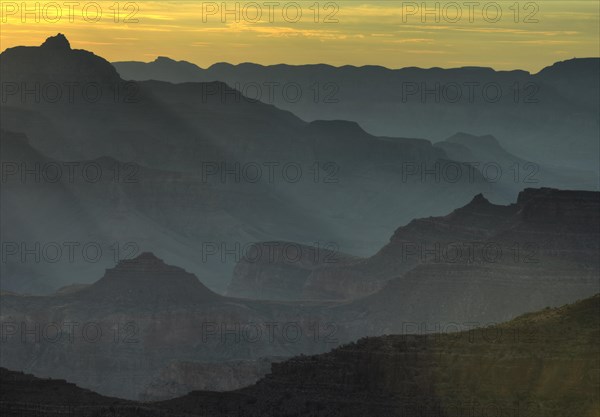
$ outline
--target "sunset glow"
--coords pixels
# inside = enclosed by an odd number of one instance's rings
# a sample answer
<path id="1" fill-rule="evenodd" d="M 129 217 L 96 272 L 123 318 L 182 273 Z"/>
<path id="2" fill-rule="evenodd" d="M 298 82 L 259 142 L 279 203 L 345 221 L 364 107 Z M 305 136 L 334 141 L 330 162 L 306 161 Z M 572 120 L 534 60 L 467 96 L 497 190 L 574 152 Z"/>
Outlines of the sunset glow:
<path id="1" fill-rule="evenodd" d="M 599 56 L 599 37 L 598 1 L 490 2 L 448 2 L 344 1 L 254 2 L 143 1 L 129 2 L 98 1 L 94 2 L 1 1 L 1 49 L 22 45 L 39 45 L 49 36 L 60 32 L 65 34 L 74 48 L 87 49 L 112 61 L 132 60 L 151 61 L 160 56 L 189 61 L 205 67 L 217 62 L 275 64 L 284 62 L 290 64 L 326 63 L 334 65 L 381 65 L 393 68 L 410 66 L 431 67 L 489 66 L 499 69 L 521 69 L 536 71 L 557 61 L 578 57 Z"/>

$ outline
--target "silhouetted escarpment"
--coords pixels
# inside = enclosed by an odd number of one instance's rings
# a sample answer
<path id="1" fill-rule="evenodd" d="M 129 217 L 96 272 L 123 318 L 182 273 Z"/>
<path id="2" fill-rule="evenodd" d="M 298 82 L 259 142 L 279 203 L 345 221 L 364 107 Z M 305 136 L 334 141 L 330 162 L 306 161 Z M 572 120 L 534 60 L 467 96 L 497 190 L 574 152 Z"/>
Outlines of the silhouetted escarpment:
<path id="1" fill-rule="evenodd" d="M 293 285 L 297 292 L 293 295 L 278 293 L 271 290 L 284 282 L 279 270 L 285 264 L 276 260 L 259 268 L 244 258 L 238 265 L 232 284 L 239 288 L 243 285 L 254 290 L 244 290 L 256 294 L 270 294 L 275 298 L 293 299 L 292 297 L 308 299 L 352 299 L 375 293 L 383 288 L 389 280 L 400 278 L 420 265 L 439 270 L 431 276 L 443 280 L 444 269 L 459 266 L 467 271 L 480 267 L 511 268 L 513 276 L 527 276 L 533 266 L 541 273 L 554 274 L 551 266 L 561 262 L 562 270 L 576 275 L 580 272 L 587 276 L 597 271 L 600 233 L 600 193 L 585 191 L 566 191 L 547 188 L 531 189 L 520 192 L 516 203 L 504 206 L 492 204 L 479 193 L 470 203 L 445 216 L 416 219 L 396 230 L 387 245 L 371 257 L 364 259 L 341 259 L 337 262 L 315 265 L 308 276 L 294 279 Z M 549 261 L 547 271 L 543 266 Z"/>

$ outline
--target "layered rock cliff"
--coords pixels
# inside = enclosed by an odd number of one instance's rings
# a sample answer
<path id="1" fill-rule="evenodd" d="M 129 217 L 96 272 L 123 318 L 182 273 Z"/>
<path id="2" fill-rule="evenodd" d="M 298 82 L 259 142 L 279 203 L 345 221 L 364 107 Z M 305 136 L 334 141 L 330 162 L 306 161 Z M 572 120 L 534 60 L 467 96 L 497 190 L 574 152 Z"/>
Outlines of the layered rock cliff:
<path id="1" fill-rule="evenodd" d="M 375 293 L 383 288 L 390 280 L 401 277 L 421 265 L 441 271 L 460 263 L 465 268 L 494 264 L 524 268 L 560 263 L 563 267 L 577 273 L 578 268 L 596 270 L 599 260 L 597 252 L 600 248 L 600 194 L 586 191 L 564 191 L 546 188 L 536 189 L 527 189 L 520 193 L 516 203 L 506 206 L 492 204 L 481 195 L 477 195 L 470 203 L 446 216 L 416 219 L 396 230 L 390 239 L 389 243 L 373 256 L 362 260 L 346 260 L 312 269 L 305 279 L 295 279 L 293 288 L 297 293 L 296 298 L 313 299 L 352 299 Z M 273 286 L 282 279 L 276 271 L 284 265 L 279 263 L 261 270 L 261 280 L 253 279 L 257 274 L 241 261 L 233 280 L 236 286 L 244 285 L 253 288 L 254 293 L 260 293 L 263 287 Z M 291 297 L 285 294 L 281 297 Z"/>
<path id="2" fill-rule="evenodd" d="M 65 379 L 105 395 L 136 399 L 151 385 L 165 383 L 165 377 L 171 375 L 167 368 L 174 362 L 218 362 L 255 360 L 261 357 L 287 357 L 302 353 L 316 353 L 326 351 L 340 343 L 338 339 L 324 337 L 326 323 L 314 306 L 276 304 L 222 297 L 210 291 L 193 275 L 180 268 L 166 264 L 151 253 L 144 253 L 134 259 L 121 261 L 94 284 L 75 291 L 49 296 L 27 296 L 3 293 L 0 314 L 2 326 L 2 342 L 0 346 L 0 366 L 32 372 L 37 376 Z M 232 377 L 231 388 L 255 381 L 263 368 L 246 371 Z M 177 368 L 182 372 L 171 379 L 165 385 L 182 383 L 194 388 L 196 383 L 186 378 L 183 368 Z M 216 365 L 210 371 L 225 381 L 232 367 Z M 170 395 L 167 388 L 160 398 Z M 197 376 L 198 380 L 207 381 L 205 376 Z"/>

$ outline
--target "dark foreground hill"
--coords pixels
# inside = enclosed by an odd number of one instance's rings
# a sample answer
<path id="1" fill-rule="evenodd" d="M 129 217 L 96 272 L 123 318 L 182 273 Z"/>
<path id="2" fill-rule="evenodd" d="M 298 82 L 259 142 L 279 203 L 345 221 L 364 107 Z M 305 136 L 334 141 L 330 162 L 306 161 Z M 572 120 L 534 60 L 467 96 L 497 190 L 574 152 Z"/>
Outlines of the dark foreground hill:
<path id="1" fill-rule="evenodd" d="M 192 412 L 197 407 L 208 407 L 210 415 L 237 416 L 416 416 L 487 416 L 493 411 L 498 415 L 523 415 L 545 417 L 563 417 L 569 415 L 598 417 L 600 404 L 598 370 L 600 363 L 600 295 L 572 305 L 525 315 L 503 325 L 455 334 L 440 334 L 424 336 L 397 335 L 363 339 L 318 356 L 296 358 L 273 366 L 273 372 L 254 386 L 229 394 L 216 395 L 212 393 L 194 392 L 185 397 L 163 403 L 174 410 Z"/>
<path id="2" fill-rule="evenodd" d="M 142 404 L 101 397 L 62 381 L 40 379 L 4 369 L 0 372 L 2 415 L 11 416 L 53 415 L 110 416 L 274 416 L 370 417 L 391 416 L 481 417 L 490 415 L 501 416 L 562 417 L 567 416 L 598 417 L 600 408 L 600 295 L 573 304 L 523 315 L 507 323 L 492 327 L 472 329 L 466 332 L 411 335 L 404 334 L 362 339 L 318 356 L 301 356 L 273 366 L 272 373 L 251 387 L 228 393 L 197 391 L 170 401 Z"/>

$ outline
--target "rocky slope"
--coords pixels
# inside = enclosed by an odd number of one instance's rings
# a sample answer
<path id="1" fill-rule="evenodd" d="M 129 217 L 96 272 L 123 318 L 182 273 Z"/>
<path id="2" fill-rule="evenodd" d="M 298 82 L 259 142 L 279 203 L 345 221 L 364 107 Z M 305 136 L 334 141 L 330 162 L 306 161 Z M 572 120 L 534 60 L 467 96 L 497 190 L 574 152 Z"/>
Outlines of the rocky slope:
<path id="1" fill-rule="evenodd" d="M 48 296 L 24 296 L 11 293 L 2 293 L 0 317 L 6 329 L 6 339 L 0 346 L 0 364 L 5 367 L 68 380 L 103 394 L 135 399 L 149 390 L 152 396 L 164 398 L 187 387 L 206 387 L 208 383 L 204 376 L 192 377 L 185 363 L 212 363 L 210 372 L 224 372 L 224 381 L 231 377 L 231 386 L 248 382 L 257 375 L 255 369 L 233 377 L 226 362 L 255 360 L 264 357 L 319 353 L 362 337 L 414 331 L 426 333 L 448 328 L 461 329 L 504 321 L 531 310 L 564 304 L 599 292 L 599 248 L 598 193 L 533 188 L 523 192 L 513 206 L 497 206 L 478 196 L 468 205 L 444 217 L 417 220 L 397 230 L 387 246 L 371 258 L 333 267 L 304 263 L 302 275 L 292 276 L 283 286 L 261 266 L 271 288 L 299 285 L 292 280 L 298 278 L 305 294 L 310 290 L 327 297 L 373 291 L 369 296 L 348 301 L 261 301 L 225 297 L 208 290 L 195 276 L 148 253 L 119 263 L 94 284 Z"/>
<path id="2" fill-rule="evenodd" d="M 83 417 L 130 417 L 134 416 L 143 417 L 157 417 L 164 416 L 164 411 L 148 405 L 116 398 L 102 396 L 94 392 L 81 388 L 74 384 L 61 379 L 39 378 L 29 374 L 9 370 L 5 368 L 0 368 L 0 411 L 3 416 L 14 417 L 47 417 L 51 416 L 56 417 L 78 416 Z M 184 414 L 170 414 L 174 417 L 184 417 Z"/>
<path id="3" fill-rule="evenodd" d="M 288 242 L 262 242 L 253 246 L 253 250 L 249 251 L 236 265 L 227 294 L 232 296 L 259 299 L 284 300 L 299 300 L 305 298 L 303 289 L 307 280 L 315 270 L 327 266 L 357 262 L 360 258 L 341 253 L 334 244 L 325 245 L 325 247 L 301 245 Z"/>
<path id="4" fill-rule="evenodd" d="M 254 386 L 232 393 L 221 394 L 194 392 L 185 397 L 164 403 L 170 410 L 191 412 L 201 407 L 222 416 L 297 415 L 326 416 L 376 416 L 435 415 L 453 417 L 465 415 L 484 416 L 492 410 L 498 415 L 563 416 L 573 414 L 590 417 L 597 417 L 600 404 L 598 370 L 600 349 L 600 295 L 570 305 L 526 315 L 505 324 L 467 332 L 424 336 L 398 335 L 364 339 L 322 355 L 297 358 L 275 365 L 271 374 Z"/>
<path id="5" fill-rule="evenodd" d="M 502 222 L 491 237 L 477 241 L 458 251 L 433 251 L 434 258 L 391 280 L 377 293 L 340 307 L 339 323 L 341 327 L 360 329 L 361 334 L 377 335 L 402 332 L 411 327 L 423 329 L 427 332 L 448 326 L 466 328 L 475 324 L 479 326 L 506 321 L 524 312 L 559 305 L 590 296 L 600 291 L 600 246 L 599 195 L 594 193 L 545 189 L 529 189 L 521 193 L 514 207 L 515 213 L 508 222 Z M 478 216 L 461 227 L 471 226 L 473 231 L 490 220 L 488 216 Z M 399 249 L 396 240 L 404 234 L 400 228 L 388 247 Z M 465 216 L 459 210 L 448 217 Z M 494 205 L 482 202 L 491 211 Z"/>
<path id="6" fill-rule="evenodd" d="M 182 373 L 165 383 L 169 366 L 176 362 L 213 362 L 213 372 L 225 381 L 232 367 L 217 363 L 235 360 L 253 360 L 263 357 L 289 357 L 297 354 L 323 352 L 340 343 L 338 339 L 325 337 L 326 323 L 318 313 L 317 306 L 269 303 L 223 297 L 209 290 L 192 274 L 180 268 L 168 265 L 150 253 L 143 253 L 134 259 L 121 261 L 98 281 L 77 291 L 48 296 L 2 295 L 0 314 L 3 332 L 0 347 L 0 365 L 9 368 L 32 372 L 36 375 L 65 379 L 105 395 L 135 399 L 154 383 L 166 385 L 161 398 L 169 395 L 168 385 L 182 383 L 192 387 L 207 387 L 204 377 L 190 380 Z M 247 372 L 240 370 L 231 383 L 234 388 L 253 381 L 263 372 L 248 365 Z M 159 395 L 156 388 L 152 395 Z"/>
<path id="7" fill-rule="evenodd" d="M 271 365 L 284 359 L 282 358 L 261 358 L 256 360 L 247 360 L 229 361 L 217 363 L 189 362 L 173 362 L 162 370 L 160 376 L 150 384 L 140 396 L 142 401 L 157 401 L 170 399 L 183 396 L 192 391 L 233 391 L 253 384 L 271 372 Z"/>
<path id="8" fill-rule="evenodd" d="M 580 191 L 564 191 L 543 188 L 527 189 L 519 194 L 516 203 L 505 206 L 492 204 L 481 195 L 476 196 L 470 203 L 446 216 L 416 219 L 396 230 L 389 243 L 371 257 L 360 260 L 347 260 L 315 267 L 305 279 L 295 281 L 303 299 L 354 299 L 378 292 L 392 280 L 397 282 L 393 297 L 408 293 L 403 286 L 409 281 L 428 283 L 432 286 L 449 284 L 453 275 L 461 276 L 466 282 L 494 275 L 499 278 L 489 280 L 500 286 L 511 280 L 527 285 L 536 293 L 542 290 L 529 278 L 546 274 L 557 279 L 565 285 L 572 281 L 582 285 L 576 297 L 585 296 L 587 291 L 594 287 L 594 282 L 590 280 L 598 270 L 600 229 L 600 193 Z M 256 270 L 248 267 L 248 261 L 241 261 L 233 281 L 238 287 L 242 281 L 257 294 L 283 282 L 276 262 L 260 270 L 260 281 L 256 280 Z M 285 293 L 274 296 L 289 297 Z M 431 288 L 423 290 L 426 295 Z"/>
<path id="9" fill-rule="evenodd" d="M 534 417 L 562 417 L 566 415 L 597 417 L 600 405 L 598 369 L 600 365 L 600 294 L 573 304 L 524 315 L 504 324 L 457 333 L 442 332 L 428 335 L 402 334 L 363 339 L 317 356 L 300 356 L 272 366 L 272 372 L 255 385 L 232 392 L 194 391 L 182 397 L 162 402 L 139 404 L 99 396 L 61 381 L 44 380 L 5 369 L 0 369 L 0 405 L 3 415 L 33 416 L 39 409 L 57 416 L 73 415 L 90 416 L 154 416 L 167 414 L 173 416 L 310 416 L 320 417 L 433 415 L 443 417 L 483 417 L 492 412 L 499 416 L 527 415 Z"/>

